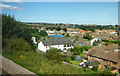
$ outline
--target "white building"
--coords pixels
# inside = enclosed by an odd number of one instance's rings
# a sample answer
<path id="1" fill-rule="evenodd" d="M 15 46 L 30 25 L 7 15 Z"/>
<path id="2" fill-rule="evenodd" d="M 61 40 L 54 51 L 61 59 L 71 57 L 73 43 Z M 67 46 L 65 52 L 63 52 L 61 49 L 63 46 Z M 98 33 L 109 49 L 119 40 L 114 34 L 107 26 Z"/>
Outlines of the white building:
<path id="1" fill-rule="evenodd" d="M 51 48 L 51 47 L 56 48 L 62 51 L 66 51 L 71 48 L 73 48 L 73 44 L 74 45 L 70 39 L 63 37 L 49 37 L 48 39 L 39 43 L 38 44 L 38 50 L 41 51 L 45 52 Z"/>
<path id="2" fill-rule="evenodd" d="M 33 37 L 31 39 L 35 45 L 36 43 L 37 45 L 36 39 L 37 38 Z"/>
<path id="3" fill-rule="evenodd" d="M 101 42 L 101 39 L 97 38 L 95 38 L 90 41 L 90 45 L 93 45 L 94 42 L 100 40 Z"/>

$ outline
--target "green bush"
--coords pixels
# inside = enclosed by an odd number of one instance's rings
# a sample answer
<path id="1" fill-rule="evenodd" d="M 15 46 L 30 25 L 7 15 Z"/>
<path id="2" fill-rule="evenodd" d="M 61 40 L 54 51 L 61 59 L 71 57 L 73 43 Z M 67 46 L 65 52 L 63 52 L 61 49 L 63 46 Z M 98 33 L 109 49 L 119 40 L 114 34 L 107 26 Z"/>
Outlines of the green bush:
<path id="1" fill-rule="evenodd" d="M 47 51 L 46 54 L 47 58 L 50 60 L 54 61 L 55 63 L 58 62 L 58 63 L 62 61 L 61 57 L 63 56 L 58 52 L 58 49 L 54 48 L 49 48 L 51 49 Z"/>
<path id="2" fill-rule="evenodd" d="M 17 51 L 15 52 L 20 51 L 24 51 L 22 52 L 27 51 L 31 51 L 32 49 L 28 42 L 21 38 L 15 38 L 11 39 L 5 39 L 3 43 L 4 43 L 5 46 L 3 47 L 3 51 L 8 51 L 12 53 L 12 52 Z"/>
<path id="3" fill-rule="evenodd" d="M 43 37 L 48 35 L 46 31 L 45 30 L 41 30 L 40 32 L 40 36 L 44 36 Z"/>
<path id="4" fill-rule="evenodd" d="M 67 33 L 66 37 L 70 37 L 69 33 Z"/>
<path id="5" fill-rule="evenodd" d="M 92 39 L 92 35 L 91 37 L 87 32 L 86 34 L 83 38 L 90 40 Z"/>
<path id="6" fill-rule="evenodd" d="M 108 69 L 107 68 L 105 69 L 101 72 L 102 75 L 107 76 L 111 76 L 112 72 Z"/>
<path id="7" fill-rule="evenodd" d="M 99 66 L 93 66 L 91 70 L 94 71 L 96 71 L 97 73 L 98 67 Z"/>
<path id="8" fill-rule="evenodd" d="M 75 56 L 73 54 L 71 57 L 71 60 L 75 60 Z"/>

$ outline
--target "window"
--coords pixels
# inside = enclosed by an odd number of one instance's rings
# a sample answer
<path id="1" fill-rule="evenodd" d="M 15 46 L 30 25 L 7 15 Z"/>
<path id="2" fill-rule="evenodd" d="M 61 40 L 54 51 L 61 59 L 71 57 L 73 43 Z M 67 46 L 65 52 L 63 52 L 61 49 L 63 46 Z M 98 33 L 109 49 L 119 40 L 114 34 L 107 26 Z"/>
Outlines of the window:
<path id="1" fill-rule="evenodd" d="M 63 46 L 66 47 L 66 45 Z"/>

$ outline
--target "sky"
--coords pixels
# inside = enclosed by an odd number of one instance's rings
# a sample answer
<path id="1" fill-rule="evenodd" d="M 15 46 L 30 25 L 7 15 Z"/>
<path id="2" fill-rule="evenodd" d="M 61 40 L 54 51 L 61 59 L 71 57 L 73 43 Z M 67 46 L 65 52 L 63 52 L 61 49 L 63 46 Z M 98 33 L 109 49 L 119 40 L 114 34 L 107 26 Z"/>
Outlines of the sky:
<path id="1" fill-rule="evenodd" d="M 16 20 L 23 22 L 36 22 L 53 23 L 63 23 L 80 24 L 91 24 L 110 25 L 114 25 L 118 24 L 118 2 L 25 2 L 15 3 L 3 2 L 2 4 L 3 8 L 2 9 L 2 13 L 7 14 L 5 13 L 10 14 L 15 16 Z M 5 6 L 6 5 L 10 5 L 9 6 Z M 9 7 L 9 9 L 7 8 Z"/>

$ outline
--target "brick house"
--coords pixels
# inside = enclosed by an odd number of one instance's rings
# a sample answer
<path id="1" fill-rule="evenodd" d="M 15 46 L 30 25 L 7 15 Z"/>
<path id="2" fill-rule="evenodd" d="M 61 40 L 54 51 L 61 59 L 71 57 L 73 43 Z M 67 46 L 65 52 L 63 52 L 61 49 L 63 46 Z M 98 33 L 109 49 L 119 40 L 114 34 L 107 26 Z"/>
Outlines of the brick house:
<path id="1" fill-rule="evenodd" d="M 108 68 L 109 67 L 110 68 L 112 72 L 116 72 L 120 73 L 120 50 L 118 50 L 118 45 L 112 45 L 114 44 L 107 46 L 97 46 L 90 49 L 87 55 L 88 57 L 88 61 L 94 60 L 98 60 L 100 62 L 99 69 L 100 67 L 103 71 L 104 68 Z"/>

